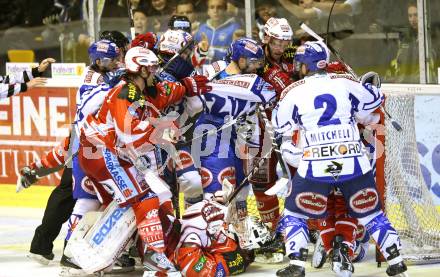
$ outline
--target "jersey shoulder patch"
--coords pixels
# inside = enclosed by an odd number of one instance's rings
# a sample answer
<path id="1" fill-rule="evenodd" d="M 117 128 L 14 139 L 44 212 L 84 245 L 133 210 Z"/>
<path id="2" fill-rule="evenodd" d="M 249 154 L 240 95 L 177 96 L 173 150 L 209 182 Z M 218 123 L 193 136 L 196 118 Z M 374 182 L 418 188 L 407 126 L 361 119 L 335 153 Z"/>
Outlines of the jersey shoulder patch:
<path id="1" fill-rule="evenodd" d="M 348 74 L 331 74 L 330 77 L 330 79 L 335 79 L 342 78 L 350 80 L 356 82 L 357 82 L 359 81 L 355 79 L 352 75 Z"/>
<path id="2" fill-rule="evenodd" d="M 305 84 L 305 79 L 301 79 L 301 80 L 295 82 L 291 84 L 283 90 L 281 96 L 280 95 L 280 100 L 284 98 L 287 94 L 290 91 L 294 88 L 299 86 Z"/>
<path id="3" fill-rule="evenodd" d="M 132 83 L 129 82 L 122 87 L 118 95 L 118 98 L 121 99 L 125 99 L 132 103 L 136 101 L 144 101 L 144 96 L 140 90 Z"/>

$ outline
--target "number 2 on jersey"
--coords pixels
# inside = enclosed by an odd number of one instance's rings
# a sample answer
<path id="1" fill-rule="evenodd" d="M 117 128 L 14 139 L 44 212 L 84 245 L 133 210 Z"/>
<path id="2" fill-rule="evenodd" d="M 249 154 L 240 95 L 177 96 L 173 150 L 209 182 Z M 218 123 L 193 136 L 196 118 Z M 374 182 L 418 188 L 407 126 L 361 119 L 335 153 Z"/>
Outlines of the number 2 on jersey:
<path id="1" fill-rule="evenodd" d="M 337 108 L 337 102 L 335 98 L 335 97 L 330 94 L 324 94 L 317 96 L 314 101 L 314 105 L 315 109 L 317 109 L 324 108 L 324 104 L 325 102 L 325 109 L 319 120 L 317 124 L 319 126 L 323 126 L 340 124 L 341 123 L 339 119 L 337 118 L 333 118 Z"/>

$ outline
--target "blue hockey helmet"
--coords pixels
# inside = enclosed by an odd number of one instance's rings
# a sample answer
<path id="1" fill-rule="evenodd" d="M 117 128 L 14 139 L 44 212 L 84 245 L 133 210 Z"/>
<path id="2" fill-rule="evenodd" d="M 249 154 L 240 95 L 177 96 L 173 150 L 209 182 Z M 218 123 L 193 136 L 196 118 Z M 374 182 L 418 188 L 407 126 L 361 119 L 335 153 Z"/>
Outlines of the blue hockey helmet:
<path id="1" fill-rule="evenodd" d="M 89 58 L 90 58 L 92 64 L 95 64 L 97 59 L 102 60 L 108 59 L 111 60 L 116 58 L 119 57 L 120 53 L 119 49 L 116 44 L 108 40 L 99 40 L 101 41 L 94 42 L 88 49 Z"/>
<path id="2" fill-rule="evenodd" d="M 296 61 L 302 63 L 306 64 L 310 71 L 316 71 L 320 70 L 325 69 L 329 61 L 330 57 L 330 53 L 328 47 L 321 41 L 309 41 L 304 44 L 298 47 L 294 57 Z"/>
<path id="3" fill-rule="evenodd" d="M 247 38 L 241 38 L 232 42 L 228 49 L 226 57 L 228 61 L 237 61 L 241 58 L 246 58 L 251 61 L 254 60 L 256 61 L 264 59 L 264 52 L 261 46 L 254 40 Z"/>

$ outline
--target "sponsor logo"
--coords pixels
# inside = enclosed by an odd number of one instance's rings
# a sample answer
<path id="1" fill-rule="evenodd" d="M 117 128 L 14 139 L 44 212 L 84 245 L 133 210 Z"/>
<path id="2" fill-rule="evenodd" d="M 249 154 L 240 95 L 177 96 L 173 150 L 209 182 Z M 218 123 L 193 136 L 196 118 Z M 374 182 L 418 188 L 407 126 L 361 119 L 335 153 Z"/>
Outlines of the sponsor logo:
<path id="1" fill-rule="evenodd" d="M 337 143 L 335 144 L 325 145 L 313 147 L 308 147 L 304 149 L 303 157 L 308 159 L 313 160 L 324 158 L 337 157 L 342 157 L 346 156 L 348 157 L 357 156 L 361 156 L 362 150 L 360 143 Z"/>
<path id="2" fill-rule="evenodd" d="M 334 161 L 331 161 L 331 164 L 327 165 L 327 167 L 324 171 L 324 173 L 330 173 L 334 179 L 336 181 L 337 181 L 342 170 L 343 163 L 339 163 Z"/>
<path id="3" fill-rule="evenodd" d="M 146 216 L 147 219 L 156 218 L 158 217 L 158 209 L 154 209 L 150 211 L 149 211 Z"/>
<path id="4" fill-rule="evenodd" d="M 221 184 L 222 184 L 224 179 L 227 179 L 230 183 L 234 185 L 236 184 L 235 169 L 234 167 L 227 167 L 225 168 L 219 172 L 217 181 Z"/>
<path id="5" fill-rule="evenodd" d="M 81 186 L 84 191 L 92 195 L 96 195 L 96 192 L 93 183 L 92 179 L 91 181 L 86 175 L 81 181 Z"/>
<path id="6" fill-rule="evenodd" d="M 327 203 L 327 199 L 328 198 L 323 195 L 311 192 L 302 192 L 297 195 L 295 199 L 295 202 L 298 208 L 308 213 L 316 215 L 320 215 L 324 213 L 326 211 Z"/>
<path id="7" fill-rule="evenodd" d="M 251 42 L 246 42 L 245 45 L 245 49 L 246 49 L 252 53 L 255 54 L 258 52 L 258 46 L 255 44 Z"/>
<path id="8" fill-rule="evenodd" d="M 248 88 L 250 86 L 250 82 L 245 81 L 241 80 L 233 80 L 221 79 L 223 80 L 219 80 L 213 81 L 216 83 L 228 85 L 241 87 L 244 88 Z"/>
<path id="9" fill-rule="evenodd" d="M 113 162 L 113 155 L 110 150 L 106 149 L 104 152 L 104 155 L 105 163 L 109 172 L 110 172 L 115 182 L 120 190 L 123 190 L 128 189 L 128 186 L 121 175 L 120 174 L 120 169 L 119 165 L 115 165 Z"/>
<path id="10" fill-rule="evenodd" d="M 202 187 L 204 188 L 208 186 L 212 183 L 213 177 L 211 171 L 206 168 L 202 167 L 200 171 L 202 182 Z"/>
<path id="11" fill-rule="evenodd" d="M 206 260 L 205 256 L 201 256 L 197 263 L 193 266 L 194 271 L 196 272 L 200 272 L 203 268 L 206 262 Z"/>
<path id="12" fill-rule="evenodd" d="M 121 218 L 125 212 L 130 208 L 128 207 L 124 207 L 126 208 L 118 208 L 108 217 L 104 223 L 97 231 L 93 236 L 92 241 L 97 245 L 101 244 L 105 238 L 106 237 Z"/>
<path id="13" fill-rule="evenodd" d="M 189 167 L 192 165 L 193 165 L 193 160 L 191 156 L 188 152 L 184 151 L 178 151 L 178 155 L 180 160 L 180 163 L 176 163 L 177 165 L 177 169 L 181 170 Z"/>
<path id="14" fill-rule="evenodd" d="M 323 69 L 321 68 L 325 68 L 327 64 L 328 63 L 324 60 L 321 60 L 317 62 L 317 67 Z"/>
<path id="15" fill-rule="evenodd" d="M 358 213 L 363 213 L 371 211 L 375 209 L 378 204 L 379 199 L 376 190 L 372 188 L 367 188 L 360 191 L 359 191 L 352 196 L 350 198 L 350 206 L 353 210 L 354 211 Z"/>
<path id="16" fill-rule="evenodd" d="M 228 267 L 229 268 L 231 273 L 233 274 L 237 274 L 243 272 L 244 272 L 244 260 L 242 256 L 238 253 L 237 252 L 235 258 L 236 259 L 227 261 Z"/>
<path id="17" fill-rule="evenodd" d="M 99 43 L 98 41 L 97 46 L 97 51 L 107 53 L 109 48 L 109 44 L 105 43 Z"/>

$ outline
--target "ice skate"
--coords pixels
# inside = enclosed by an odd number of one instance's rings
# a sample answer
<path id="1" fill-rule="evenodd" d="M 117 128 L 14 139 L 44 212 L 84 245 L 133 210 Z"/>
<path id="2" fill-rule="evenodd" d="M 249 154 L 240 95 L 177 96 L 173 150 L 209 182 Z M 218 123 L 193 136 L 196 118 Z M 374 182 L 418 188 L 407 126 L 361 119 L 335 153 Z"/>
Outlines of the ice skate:
<path id="1" fill-rule="evenodd" d="M 30 253 L 26 255 L 26 257 L 39 263 L 42 265 L 48 265 L 54 258 L 54 254 L 52 253 L 48 255 L 44 255 L 32 253 Z"/>
<path id="2" fill-rule="evenodd" d="M 300 253 L 298 256 L 293 256 L 293 254 L 289 255 L 290 260 L 290 264 L 286 267 L 277 271 L 276 274 L 277 276 L 288 277 L 305 277 L 305 263 L 307 256 L 308 250 L 303 248 L 301 248 Z"/>
<path id="3" fill-rule="evenodd" d="M 338 235 L 334 237 L 333 246 L 332 265 L 332 269 L 336 274 L 337 276 L 342 277 L 350 277 L 354 271 L 353 265 L 349 257 L 349 250 L 348 245 L 342 242 L 344 237 Z"/>
<path id="4" fill-rule="evenodd" d="M 318 238 L 316 242 L 312 258 L 312 262 L 311 263 L 312 267 L 317 268 L 321 268 L 324 264 L 327 258 L 327 254 L 324 247 L 321 237 L 318 234 Z"/>

